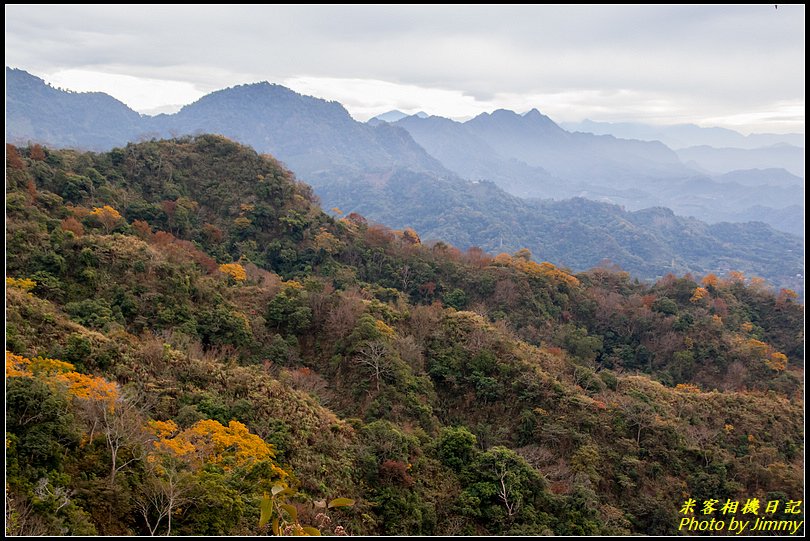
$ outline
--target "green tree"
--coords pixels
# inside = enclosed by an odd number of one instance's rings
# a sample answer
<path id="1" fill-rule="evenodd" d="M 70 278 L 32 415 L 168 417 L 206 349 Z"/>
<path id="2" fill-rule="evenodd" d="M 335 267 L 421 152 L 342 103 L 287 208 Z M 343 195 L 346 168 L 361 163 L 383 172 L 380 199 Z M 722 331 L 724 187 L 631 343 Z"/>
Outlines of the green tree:
<path id="1" fill-rule="evenodd" d="M 467 304 L 468 300 L 466 292 L 458 287 L 445 294 L 442 298 L 444 304 L 461 311 Z"/>
<path id="2" fill-rule="evenodd" d="M 278 330 L 285 330 L 293 334 L 302 332 L 310 326 L 312 317 L 312 310 L 307 304 L 307 293 L 299 282 L 286 282 L 279 293 L 268 304 L 266 316 L 268 326 Z"/>
<path id="3" fill-rule="evenodd" d="M 480 454 L 472 465 L 464 473 L 467 487 L 460 496 L 460 501 L 466 502 L 465 513 L 480 518 L 490 531 L 498 533 L 506 532 L 517 522 L 538 521 L 538 507 L 542 508 L 545 498 L 545 485 L 538 473 L 521 457 L 510 449 L 499 446 Z"/>
<path id="4" fill-rule="evenodd" d="M 449 427 L 442 429 L 436 445 L 438 457 L 443 463 L 455 471 L 460 472 L 472 462 L 476 449 L 477 438 L 465 427 L 462 426 L 458 427 Z"/>

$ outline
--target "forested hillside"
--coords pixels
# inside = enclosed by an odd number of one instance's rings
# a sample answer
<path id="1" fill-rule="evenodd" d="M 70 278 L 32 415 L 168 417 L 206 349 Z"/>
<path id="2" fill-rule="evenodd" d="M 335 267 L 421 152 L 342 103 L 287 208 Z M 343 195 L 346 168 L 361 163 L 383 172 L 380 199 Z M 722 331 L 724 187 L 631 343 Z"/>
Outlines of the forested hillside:
<path id="1" fill-rule="evenodd" d="M 732 269 L 766 278 L 771 285 L 792 289 L 803 295 L 803 246 L 800 238 L 775 230 L 763 223 L 725 223 L 711 224 L 674 214 L 670 209 L 659 207 L 630 212 L 616 205 L 579 198 L 560 201 L 524 200 L 506 193 L 491 182 L 472 182 L 405 170 L 381 169 L 361 175 L 348 171 L 313 176 L 320 194 L 332 206 L 371 217 L 384 217 L 384 223 L 392 227 L 414 227 L 427 239 L 452 239 L 456 245 L 478 247 L 493 253 L 529 248 L 534 256 L 580 271 L 602 264 L 606 260 L 637 277 L 651 281 L 670 273 L 714 273 L 725 277 Z"/>
<path id="2" fill-rule="evenodd" d="M 422 243 L 418 229 L 391 230 L 335 208 L 325 215 L 312 192 L 274 159 L 216 135 L 134 144 L 100 154 L 7 145 L 6 409 L 7 534 L 164 534 L 250 535 L 270 533 L 389 534 L 676 534 L 684 500 L 802 500 L 803 489 L 803 307 L 792 290 L 773 291 L 757 278 L 731 271 L 727 276 L 667 276 L 651 285 L 606 267 L 579 273 L 533 261 L 528 249 L 492 257 L 477 248 L 461 251 L 444 242 Z"/>

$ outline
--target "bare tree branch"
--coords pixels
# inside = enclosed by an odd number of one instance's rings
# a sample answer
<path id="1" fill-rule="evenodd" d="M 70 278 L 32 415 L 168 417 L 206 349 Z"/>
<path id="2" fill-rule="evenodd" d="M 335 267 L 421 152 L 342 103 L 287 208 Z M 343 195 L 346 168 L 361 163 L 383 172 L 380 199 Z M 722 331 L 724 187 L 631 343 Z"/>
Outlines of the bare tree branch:
<path id="1" fill-rule="evenodd" d="M 392 374 L 392 369 L 388 355 L 388 347 L 385 342 L 379 340 L 370 342 L 363 347 L 353 361 L 357 364 L 368 367 L 371 371 L 375 379 L 377 392 L 380 390 L 380 382 L 383 376 Z"/>

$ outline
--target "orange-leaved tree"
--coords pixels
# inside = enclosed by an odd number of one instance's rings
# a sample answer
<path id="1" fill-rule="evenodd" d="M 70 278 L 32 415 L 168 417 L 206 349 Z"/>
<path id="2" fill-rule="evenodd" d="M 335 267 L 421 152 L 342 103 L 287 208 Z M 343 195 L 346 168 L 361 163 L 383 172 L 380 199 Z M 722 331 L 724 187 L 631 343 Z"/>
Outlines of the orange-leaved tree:
<path id="1" fill-rule="evenodd" d="M 696 287 L 689 301 L 693 303 L 698 303 L 709 295 L 709 291 L 703 287 Z"/>
<path id="2" fill-rule="evenodd" d="M 171 534 L 173 518 L 180 507 L 191 498 L 194 490 L 206 476 L 221 475 L 233 480 L 236 476 L 261 478 L 261 483 L 266 488 L 287 478 L 288 474 L 275 463 L 275 453 L 272 445 L 265 442 L 258 436 L 250 433 L 245 425 L 237 421 L 230 421 L 227 426 L 211 419 L 199 421 L 183 431 L 172 421 L 150 421 L 146 428 L 153 436 L 147 456 L 147 475 L 134 502 L 153 536 L 166 519 L 166 536 Z"/>
<path id="3" fill-rule="evenodd" d="M 114 228 L 122 222 L 123 218 L 121 214 L 114 208 L 108 205 L 105 205 L 101 207 L 95 207 L 89 215 L 93 217 L 102 225 L 106 233 L 110 233 Z"/>
<path id="4" fill-rule="evenodd" d="M 237 282 L 241 282 L 246 280 L 247 276 L 246 272 L 244 268 L 241 264 L 237 263 L 230 263 L 226 264 L 221 264 L 219 267 L 219 271 L 227 275 Z"/>
<path id="5" fill-rule="evenodd" d="M 270 471 L 275 478 L 285 478 L 288 474 L 273 462 L 275 455 L 272 445 L 265 442 L 258 436 L 250 433 L 245 425 L 232 419 L 226 427 L 216 420 L 206 419 L 197 422 L 186 430 L 179 430 L 174 421 L 150 421 L 149 427 L 157 437 L 153 444 L 155 452 L 165 454 L 181 460 L 192 469 L 198 469 L 207 464 L 217 464 L 226 471 L 254 465 L 266 461 L 270 463 Z"/>
<path id="6" fill-rule="evenodd" d="M 85 424 L 87 432 L 85 441 L 89 443 L 98 437 L 103 439 L 108 449 L 110 457 L 110 473 L 109 480 L 111 487 L 115 482 L 116 474 L 129 465 L 141 459 L 144 441 L 141 416 L 136 400 L 121 393 L 118 385 L 103 378 L 77 372 L 73 364 L 50 358 L 38 357 L 31 359 L 6 351 L 6 377 L 34 378 L 48 385 L 53 391 L 69 398 L 77 415 Z"/>

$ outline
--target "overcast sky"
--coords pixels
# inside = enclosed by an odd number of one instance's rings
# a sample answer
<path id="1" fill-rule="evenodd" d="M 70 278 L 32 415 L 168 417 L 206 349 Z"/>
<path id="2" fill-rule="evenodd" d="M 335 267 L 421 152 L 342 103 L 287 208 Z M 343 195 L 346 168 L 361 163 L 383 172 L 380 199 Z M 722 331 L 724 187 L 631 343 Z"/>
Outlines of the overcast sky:
<path id="1" fill-rule="evenodd" d="M 522 112 L 535 107 L 558 121 L 593 120 L 720 125 L 744 131 L 804 132 L 805 55 L 804 50 L 805 6 L 758 6 L 489 7 L 285 6 L 5 6 L 6 65 L 26 70 L 55 85 L 74 90 L 103 90 L 141 112 L 169 111 L 222 87 L 265 80 L 286 85 L 302 93 L 340 101 L 359 121 L 392 109 L 461 118 L 504 107 Z"/>

